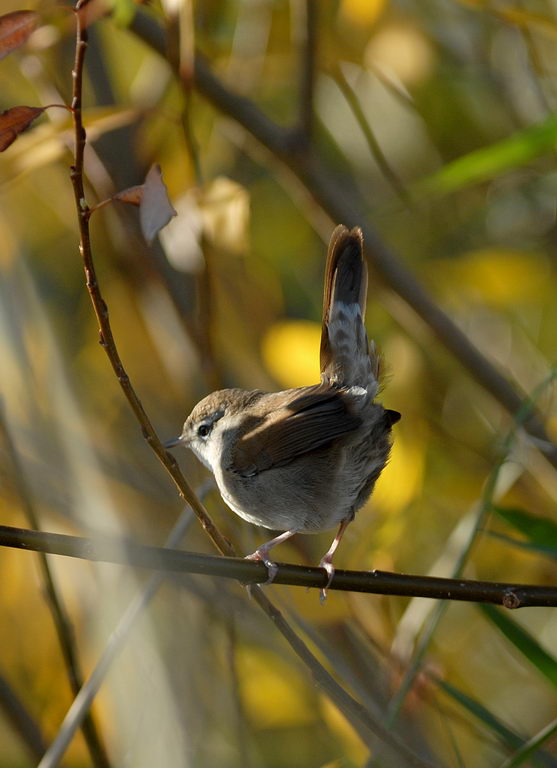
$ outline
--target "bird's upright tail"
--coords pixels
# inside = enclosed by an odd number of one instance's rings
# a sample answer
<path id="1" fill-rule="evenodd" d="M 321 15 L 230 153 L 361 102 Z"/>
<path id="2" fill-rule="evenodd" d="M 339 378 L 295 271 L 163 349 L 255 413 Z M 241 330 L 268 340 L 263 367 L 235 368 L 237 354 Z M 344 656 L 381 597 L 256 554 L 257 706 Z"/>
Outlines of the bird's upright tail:
<path id="1" fill-rule="evenodd" d="M 378 387 L 379 359 L 372 345 L 370 349 L 364 324 L 368 281 L 367 265 L 363 253 L 363 236 L 360 228 L 356 227 L 349 231 L 345 226 L 338 225 L 332 234 L 328 251 L 325 275 L 320 364 L 322 382 L 336 386 L 359 386 L 366 390 L 371 397 L 375 396 Z"/>

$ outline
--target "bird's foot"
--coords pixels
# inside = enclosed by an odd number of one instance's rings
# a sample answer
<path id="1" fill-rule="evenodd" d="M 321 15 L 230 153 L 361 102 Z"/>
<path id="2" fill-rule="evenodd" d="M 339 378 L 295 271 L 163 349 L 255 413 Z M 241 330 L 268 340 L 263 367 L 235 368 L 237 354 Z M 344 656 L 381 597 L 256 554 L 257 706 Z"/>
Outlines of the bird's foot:
<path id="1" fill-rule="evenodd" d="M 328 575 L 328 579 L 325 587 L 320 589 L 320 601 L 323 606 L 327 598 L 328 590 L 332 582 L 335 572 L 335 568 L 332 563 L 332 556 L 328 556 L 327 554 L 320 560 L 319 567 L 324 569 Z"/>
<path id="2" fill-rule="evenodd" d="M 245 557 L 245 559 L 256 561 L 260 561 L 264 563 L 267 569 L 268 577 L 265 582 L 261 582 L 261 586 L 271 584 L 274 580 L 278 572 L 278 566 L 268 558 L 268 551 L 264 546 L 261 547 L 251 554 Z"/>

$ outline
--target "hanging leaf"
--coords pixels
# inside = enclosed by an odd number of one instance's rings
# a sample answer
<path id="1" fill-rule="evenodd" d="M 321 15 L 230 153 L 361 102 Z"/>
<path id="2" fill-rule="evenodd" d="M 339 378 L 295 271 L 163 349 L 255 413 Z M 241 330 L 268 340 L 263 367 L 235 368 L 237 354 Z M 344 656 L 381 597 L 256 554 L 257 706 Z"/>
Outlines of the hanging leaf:
<path id="1" fill-rule="evenodd" d="M 123 190 L 112 197 L 112 200 L 116 200 L 122 202 L 138 206 L 142 203 L 145 185 L 137 185 Z"/>
<path id="2" fill-rule="evenodd" d="M 147 175 L 143 189 L 143 196 L 140 205 L 140 223 L 143 234 L 148 243 L 152 242 L 159 231 L 170 221 L 173 216 L 177 215 L 169 200 L 166 187 L 163 181 L 159 164 L 152 166 Z"/>
<path id="3" fill-rule="evenodd" d="M 27 129 L 36 118 L 44 112 L 45 108 L 22 106 L 16 106 L 4 111 L 0 115 L 0 152 L 4 151 L 14 142 L 18 135 Z"/>
<path id="4" fill-rule="evenodd" d="M 13 12 L 0 16 L 0 60 L 25 43 L 29 37 L 36 28 L 39 20 L 39 16 L 35 11 L 22 10 Z"/>

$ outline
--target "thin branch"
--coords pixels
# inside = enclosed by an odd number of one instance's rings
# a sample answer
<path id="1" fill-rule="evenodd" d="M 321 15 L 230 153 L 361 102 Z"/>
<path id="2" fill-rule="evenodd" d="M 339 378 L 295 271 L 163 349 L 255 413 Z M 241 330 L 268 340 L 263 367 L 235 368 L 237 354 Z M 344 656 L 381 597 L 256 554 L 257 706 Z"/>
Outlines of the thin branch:
<path id="1" fill-rule="evenodd" d="M 51 614 L 72 694 L 76 696 L 84 682 L 72 625 L 53 575 L 45 552 L 39 552 L 39 569 L 47 601 Z M 24 472 L 7 426 L 2 409 L 0 409 L 0 437 L 4 443 L 13 472 L 12 477 L 22 510 L 30 526 L 35 529 L 40 529 L 39 521 L 31 495 L 25 479 Z M 83 735 L 90 753 L 94 765 L 100 768 L 109 768 L 110 763 L 92 712 L 82 722 Z"/>
<path id="2" fill-rule="evenodd" d="M 234 721 L 233 728 L 239 765 L 243 768 L 252 768 L 253 762 L 250 756 L 250 745 L 248 737 L 249 732 L 248 727 L 249 720 L 242 696 L 241 679 L 239 664 L 239 640 L 237 626 L 239 617 L 232 615 L 227 617 L 225 624 L 226 638 L 226 665 L 229 671 L 229 684 L 232 700 L 232 706 Z"/>
<path id="3" fill-rule="evenodd" d="M 528 759 L 533 757 L 538 749 L 552 737 L 557 733 L 557 719 L 554 719 L 543 728 L 524 744 L 512 755 L 501 764 L 500 768 L 515 768 L 528 762 Z"/>
<path id="4" fill-rule="evenodd" d="M 368 258 L 377 275 L 419 315 L 472 377 L 483 387 L 511 414 L 519 410 L 523 397 L 438 306 L 405 265 L 383 243 L 370 223 L 365 202 L 354 187 L 348 188 L 339 181 L 337 174 L 312 152 L 293 152 L 290 131 L 279 127 L 248 99 L 230 90 L 213 74 L 200 54 L 195 55 L 195 88 L 218 110 L 238 123 L 272 154 L 289 168 L 332 219 L 349 227 L 362 226 Z M 131 25 L 131 30 L 161 55 L 165 54 L 165 38 L 163 30 L 139 8 Z M 557 446 L 548 437 L 543 423 L 537 414 L 533 414 L 525 426 L 552 465 L 557 468 Z"/>
<path id="5" fill-rule="evenodd" d="M 7 721 L 10 722 L 14 729 L 19 735 L 28 751 L 34 759 L 39 760 L 46 750 L 46 744 L 38 724 L 35 721 L 30 714 L 22 701 L 3 675 L 0 675 L 0 707 Z"/>
<path id="6" fill-rule="evenodd" d="M 398 197 L 406 206 L 411 207 L 413 203 L 410 195 L 387 159 L 360 104 L 357 94 L 350 84 L 339 66 L 332 70 L 332 76 L 343 95 L 355 118 L 365 138 L 371 153 L 379 169 Z"/>
<path id="7" fill-rule="evenodd" d="M 202 370 L 204 374 L 207 385 L 210 390 L 218 390 L 224 386 L 224 379 L 221 366 L 218 361 L 215 349 L 215 289 L 215 276 L 214 272 L 215 256 L 212 246 L 205 237 L 202 237 L 200 245 L 202 250 L 204 262 L 204 268 L 196 277 L 196 284 L 198 300 L 197 322 L 199 339 L 198 348 Z"/>
<path id="8" fill-rule="evenodd" d="M 184 101 L 180 116 L 180 121 L 185 144 L 194 173 L 197 186 L 202 186 L 203 180 L 198 146 L 193 128 L 192 109 L 194 46 L 194 29 L 191 3 L 183 4 L 180 11 L 169 15 L 166 27 L 166 32 L 168 41 L 167 52 L 167 58 L 173 69 L 180 72 L 180 79 Z M 184 16 L 188 16 L 186 25 Z"/>
<path id="9" fill-rule="evenodd" d="M 396 754 L 387 755 L 390 764 L 400 766 L 402 761 L 406 765 L 422 768 L 430 767 L 431 763 L 414 752 L 409 748 L 404 737 L 400 738 L 383 725 L 383 718 L 377 718 L 364 706 L 349 694 L 317 660 L 308 647 L 295 632 L 275 605 L 265 597 L 261 587 L 252 587 L 252 597 L 265 612 L 298 656 L 310 671 L 316 683 L 325 692 L 347 719 L 366 745 L 376 748 L 369 736 L 372 735 Z M 321 576 L 321 587 L 325 586 L 325 580 Z M 323 574 L 323 569 L 315 569 Z"/>
<path id="10" fill-rule="evenodd" d="M 299 26 L 300 34 L 300 78 L 298 114 L 298 124 L 294 130 L 296 138 L 300 143 L 302 147 L 308 147 L 312 138 L 314 119 L 314 99 L 316 71 L 317 34 L 318 12 L 318 0 L 301 0 L 301 16 L 303 13 L 303 19 Z"/>
<path id="11" fill-rule="evenodd" d="M 180 82 L 184 101 L 180 117 L 184 141 L 194 172 L 196 187 L 202 187 L 203 179 L 198 144 L 195 138 L 192 115 L 193 95 L 193 69 L 194 53 L 193 18 L 191 18 L 191 30 L 187 35 L 187 41 L 183 41 L 184 27 L 181 21 L 182 17 L 170 16 L 167 26 L 167 34 L 169 42 L 167 55 L 172 68 L 181 73 Z M 198 352 L 208 388 L 215 390 L 222 388 L 223 384 L 222 374 L 215 355 L 213 331 L 214 304 L 213 300 L 212 269 L 213 256 L 209 244 L 202 238 L 200 244 L 203 254 L 204 268 L 195 278 L 196 293 L 198 297 L 194 340 Z M 184 46 L 187 52 L 184 58 Z"/>
<path id="12" fill-rule="evenodd" d="M 268 577 L 267 567 L 262 563 L 245 559 L 208 555 L 180 550 L 136 544 L 129 541 L 103 537 L 90 538 L 51 533 L 0 525 L 0 546 L 44 552 L 87 560 L 123 564 L 160 571 L 184 572 L 237 580 L 243 584 L 262 584 Z M 399 574 L 380 571 L 360 571 L 336 569 L 330 589 L 366 593 L 497 604 L 510 609 L 539 606 L 557 606 L 557 587 L 549 586 L 495 582 Z M 326 585 L 328 576 L 322 568 L 280 563 L 273 583 L 319 589 Z"/>

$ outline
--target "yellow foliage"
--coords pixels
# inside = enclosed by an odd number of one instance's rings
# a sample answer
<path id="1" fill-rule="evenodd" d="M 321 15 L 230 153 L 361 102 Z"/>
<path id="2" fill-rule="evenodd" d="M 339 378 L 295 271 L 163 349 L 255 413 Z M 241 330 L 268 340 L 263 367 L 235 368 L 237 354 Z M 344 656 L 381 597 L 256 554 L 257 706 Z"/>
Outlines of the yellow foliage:
<path id="1" fill-rule="evenodd" d="M 17 246 L 16 237 L 12 227 L 10 225 L 7 217 L 0 214 L 0 240 L 3 244 L 3 246 L 0 250 L 0 268 L 5 269 L 11 267 L 14 262 L 17 252 Z"/>
<path id="2" fill-rule="evenodd" d="M 367 67 L 372 69 L 377 68 L 395 75 L 406 85 L 413 85 L 424 81 L 431 73 L 434 63 L 434 54 L 433 49 L 429 41 L 417 26 L 406 23 L 397 23 L 386 26 L 373 36 L 364 54 L 364 61 Z"/>
<path id="3" fill-rule="evenodd" d="M 486 0 L 457 0 L 461 4 L 473 8 L 479 11 L 486 11 L 494 16 L 520 28 L 530 31 L 530 29 L 538 32 L 543 33 L 552 38 L 557 37 L 557 25 L 553 19 L 546 15 L 534 12 L 515 6 L 504 7 L 498 8 L 494 7 Z"/>
<path id="4" fill-rule="evenodd" d="M 376 21 L 387 5 L 387 0 L 342 0 L 341 7 L 341 14 L 348 20 L 355 25 L 360 26 L 371 26 Z"/>
<path id="5" fill-rule="evenodd" d="M 352 727 L 341 712 L 334 705 L 330 700 L 322 696 L 320 700 L 321 709 L 324 719 L 332 730 L 337 734 L 342 741 L 347 758 L 351 759 L 356 765 L 364 765 L 368 755 L 368 748 L 364 746 Z"/>
<path id="6" fill-rule="evenodd" d="M 35 170 L 64 157 L 67 150 L 66 142 L 71 135 L 71 118 L 64 113 L 63 118 L 57 117 L 49 122 L 43 121 L 33 125 L 32 129 L 19 136 L 10 151 L 0 159 L 0 170 L 3 182 L 10 181 L 22 174 Z M 111 107 L 93 108 L 84 111 L 83 117 L 89 140 L 96 140 L 105 134 L 130 124 L 139 118 L 136 110 Z"/>
<path id="7" fill-rule="evenodd" d="M 320 377 L 319 364 L 319 350 L 321 334 L 320 324 L 309 321 L 296 320 L 298 321 L 282 321 L 275 324 L 267 331 L 262 343 L 262 354 L 265 364 L 269 371 L 282 387 L 288 388 L 314 384 L 318 382 Z"/>
<path id="8" fill-rule="evenodd" d="M 199 205 L 202 216 L 205 236 L 217 246 L 233 253 L 243 253 L 247 249 L 250 206 L 249 195 L 246 189 L 236 182 L 222 176 L 213 180 L 202 192 L 199 196 Z"/>
<path id="9" fill-rule="evenodd" d="M 413 432 L 412 437 L 405 434 L 399 429 L 396 434 L 390 460 L 377 482 L 372 499 L 374 504 L 390 512 L 397 512 L 405 507 L 420 493 L 424 471 L 424 443 L 423 434 L 419 432 Z"/>
<path id="10" fill-rule="evenodd" d="M 523 303 L 538 301 L 547 284 L 549 275 L 546 259 L 534 254 L 512 249 L 500 248 L 488 248 L 470 252 L 462 256 L 458 261 L 447 264 L 448 275 L 450 283 L 458 288 L 459 292 L 466 290 L 475 294 L 480 301 L 490 303 L 497 307 L 511 306 L 518 302 Z"/>
<path id="11" fill-rule="evenodd" d="M 316 717 L 310 695 L 297 668 L 291 666 L 275 654 L 260 648 L 247 647 L 238 649 L 238 672 L 243 700 L 249 719 L 257 728 L 275 728 L 301 725 L 313 722 Z"/>
<path id="12" fill-rule="evenodd" d="M 303 616 L 305 620 L 322 626 L 331 626 L 348 619 L 350 613 L 347 599 L 347 594 L 340 591 L 330 590 L 324 605 L 320 602 L 318 589 L 301 589 L 291 587 L 285 588 L 289 591 L 284 593 L 284 602 L 290 604 L 299 615 Z M 335 565 L 339 568 L 347 568 L 352 565 L 348 561 L 350 546 L 349 542 L 343 542 L 335 556 Z M 316 566 L 320 558 L 333 539 L 334 534 L 331 530 L 330 541 L 322 537 L 324 544 L 323 550 L 312 565 Z M 291 562 L 297 562 L 294 558 Z"/>

